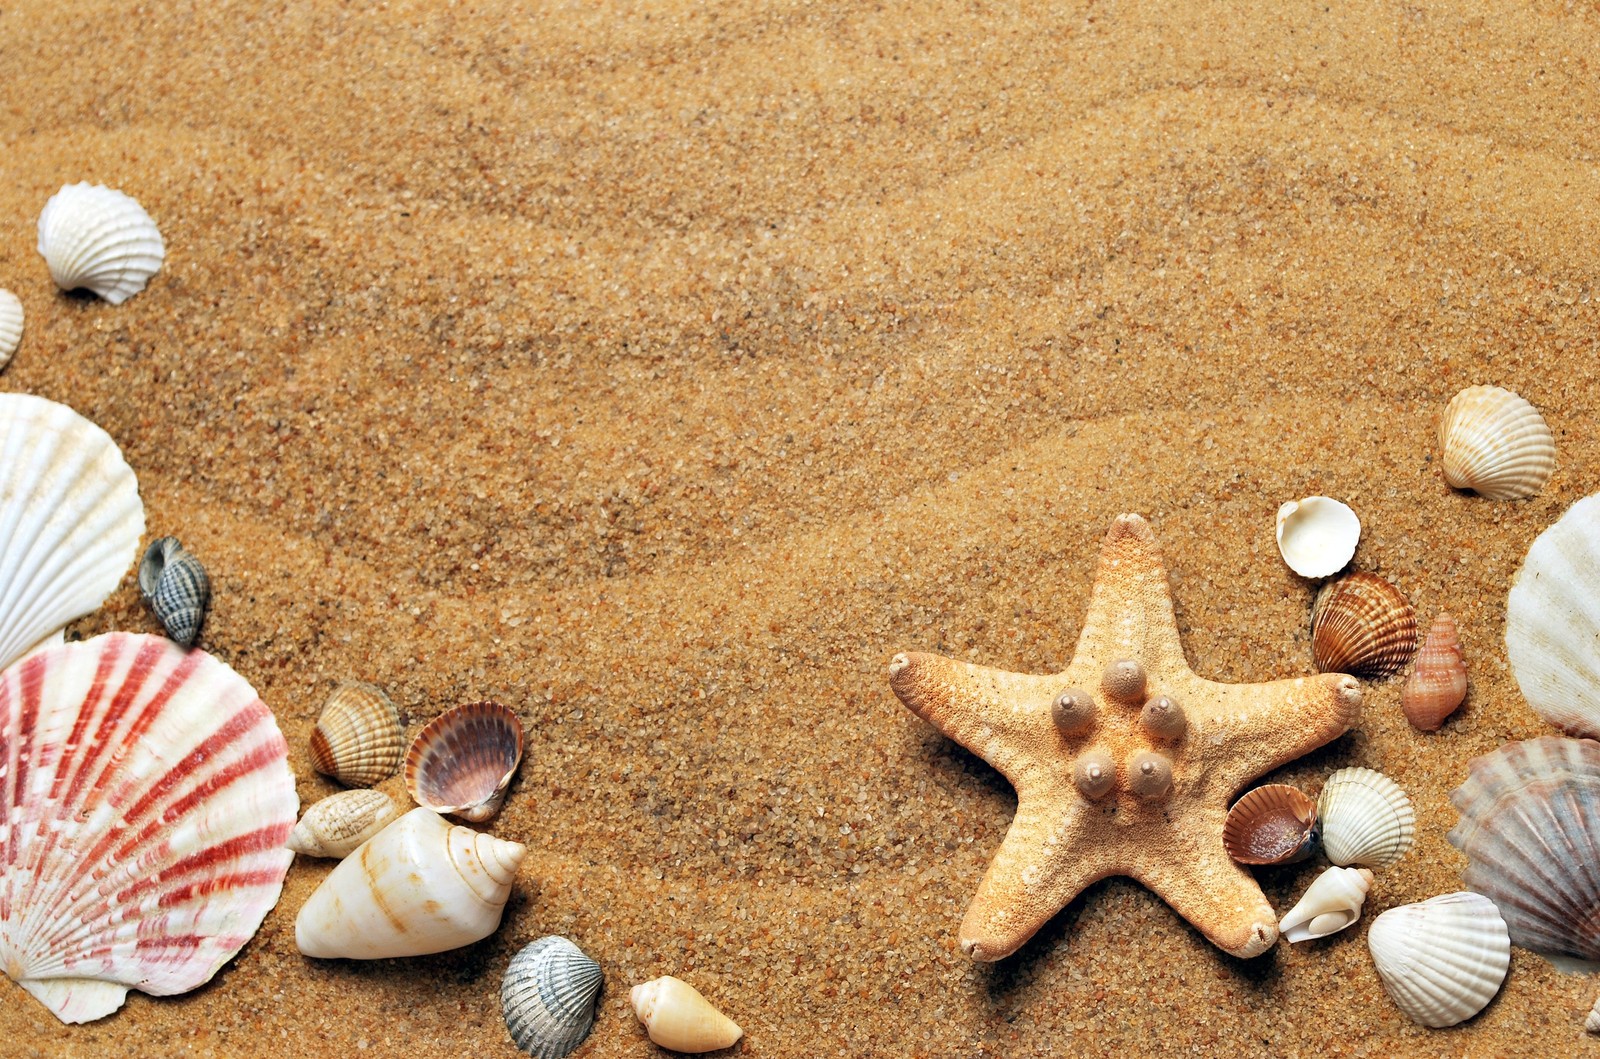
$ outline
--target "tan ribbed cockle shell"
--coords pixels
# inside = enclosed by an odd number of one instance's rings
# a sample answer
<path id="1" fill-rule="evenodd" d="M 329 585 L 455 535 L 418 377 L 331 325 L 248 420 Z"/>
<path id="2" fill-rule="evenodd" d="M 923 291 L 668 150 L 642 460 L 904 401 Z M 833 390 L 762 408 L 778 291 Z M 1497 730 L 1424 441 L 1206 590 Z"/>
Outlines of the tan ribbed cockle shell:
<path id="1" fill-rule="evenodd" d="M 1446 408 L 1439 430 L 1444 477 L 1451 487 L 1473 491 L 1490 500 L 1526 499 L 1539 493 L 1548 481 L 1555 466 L 1555 447 L 1552 433 L 1535 406 L 1512 391 L 1492 386 L 1474 386 L 1459 392 Z"/>
<path id="2" fill-rule="evenodd" d="M 315 727 L 310 748 L 314 766 L 318 772 L 331 776 L 350 786 L 369 787 L 395 774 L 404 755 L 404 734 L 396 708 L 381 689 L 369 684 L 351 681 L 340 685 L 328 700 Z"/>
<path id="3" fill-rule="evenodd" d="M 1416 728 L 1423 731 L 1436 731 L 1448 716 L 1460 706 L 1468 691 L 1467 669 L 1460 650 L 1456 625 L 1450 614 L 1444 612 L 1437 617 L 1416 657 L 1416 664 L 1402 691 L 1401 702 L 1406 719 Z"/>
<path id="4" fill-rule="evenodd" d="M 1322 673 L 1336 672 L 1371 678 L 1394 676 L 1406 666 L 1415 650 L 1417 629 L 1414 609 L 1395 586 L 1373 573 L 1355 573 L 1325 586 L 1316 597 L 1312 615 L 1311 634 L 1315 665 Z"/>

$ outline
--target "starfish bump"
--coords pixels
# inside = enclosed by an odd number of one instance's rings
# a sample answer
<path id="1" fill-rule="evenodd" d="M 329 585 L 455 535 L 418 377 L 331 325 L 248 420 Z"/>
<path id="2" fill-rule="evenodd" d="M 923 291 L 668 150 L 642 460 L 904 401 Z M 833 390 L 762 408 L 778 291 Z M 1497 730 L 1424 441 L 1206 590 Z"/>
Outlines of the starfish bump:
<path id="1" fill-rule="evenodd" d="M 1241 958 L 1260 954 L 1277 942 L 1277 916 L 1251 875 L 1227 856 L 1221 837 L 1229 804 L 1250 781 L 1338 737 L 1359 721 L 1362 692 L 1353 676 L 1325 674 L 1259 684 L 1231 685 L 1204 680 L 1191 670 L 1181 644 L 1164 566 L 1150 526 L 1139 515 L 1121 515 L 1106 534 L 1091 602 L 1071 665 L 1059 675 L 1023 675 L 922 653 L 898 653 L 890 663 L 890 685 L 906 706 L 1000 771 L 1017 790 L 1017 813 L 970 906 L 959 933 L 963 951 L 989 962 L 1010 955 L 1087 886 L 1102 878 L 1124 874 L 1147 886 L 1221 949 Z"/>

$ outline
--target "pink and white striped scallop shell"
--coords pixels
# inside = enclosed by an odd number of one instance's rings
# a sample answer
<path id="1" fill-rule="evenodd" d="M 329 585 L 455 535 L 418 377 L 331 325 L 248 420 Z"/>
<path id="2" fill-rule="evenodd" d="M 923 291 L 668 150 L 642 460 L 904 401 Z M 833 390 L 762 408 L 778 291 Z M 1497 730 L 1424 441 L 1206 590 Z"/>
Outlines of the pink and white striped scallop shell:
<path id="1" fill-rule="evenodd" d="M 0 968 L 66 1023 L 90 1022 L 120 1008 L 130 987 L 156 996 L 182 993 L 203 984 L 252 937 L 278 898 L 293 854 L 283 846 L 299 807 L 285 742 L 270 712 L 244 678 L 202 650 L 185 651 L 162 637 L 114 633 L 37 652 L 0 674 Z"/>

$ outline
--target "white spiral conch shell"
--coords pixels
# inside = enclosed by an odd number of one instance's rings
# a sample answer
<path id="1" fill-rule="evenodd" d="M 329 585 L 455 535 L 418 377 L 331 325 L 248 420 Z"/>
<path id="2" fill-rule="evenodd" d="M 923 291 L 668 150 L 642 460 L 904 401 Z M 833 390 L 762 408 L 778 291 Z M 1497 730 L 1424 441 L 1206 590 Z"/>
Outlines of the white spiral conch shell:
<path id="1" fill-rule="evenodd" d="M 395 821 L 338 864 L 307 901 L 295 920 L 296 942 L 303 955 L 324 958 L 372 959 L 430 954 L 464 946 L 488 936 L 498 927 L 516 872 L 527 850 L 524 845 L 452 825 L 428 809 L 416 808 Z"/>
<path id="2" fill-rule="evenodd" d="M 337 793 L 319 801 L 307 809 L 288 837 L 287 846 L 294 852 L 317 857 L 342 859 L 395 820 L 401 811 L 392 798 L 382 792 L 368 789 L 356 789 Z"/>
<path id="3" fill-rule="evenodd" d="M 21 301 L 10 290 L 0 289 L 0 370 L 7 365 L 20 344 L 24 323 L 24 311 Z"/>
<path id="4" fill-rule="evenodd" d="M 1322 938 L 1346 929 L 1358 919 L 1373 879 L 1373 873 L 1367 869 L 1331 867 L 1314 881 L 1298 903 L 1280 922 L 1280 934 L 1291 943 Z"/>
<path id="5" fill-rule="evenodd" d="M 1512 672 L 1527 702 L 1542 718 L 1571 734 L 1600 738 L 1600 615 L 1593 603 L 1600 595 L 1600 493 L 1579 500 L 1555 523 L 1537 537 L 1515 577 L 1507 600 L 1505 640 Z"/>
<path id="6" fill-rule="evenodd" d="M 1319 797 L 1318 814 L 1321 823 L 1323 852 L 1334 865 L 1345 866 L 1357 864 L 1378 868 L 1389 867 L 1410 849 L 1414 841 L 1415 815 L 1409 797 L 1392 779 L 1371 769 L 1346 767 L 1329 776 Z"/>
<path id="7" fill-rule="evenodd" d="M 1314 496 L 1283 504 L 1277 511 L 1277 543 L 1284 560 L 1296 574 L 1309 579 L 1321 579 L 1337 572 L 1351 561 L 1360 538 L 1361 523 L 1352 509 L 1340 501 L 1325 496 Z"/>
<path id="8" fill-rule="evenodd" d="M 143 290 L 164 260 L 164 243 L 155 223 L 139 203 L 121 191 L 85 182 L 62 187 L 46 204 L 38 219 L 38 250 L 48 264 L 53 281 L 63 290 L 88 289 L 115 306 Z"/>
<path id="9" fill-rule="evenodd" d="M 1451 487 L 1473 491 L 1490 500 L 1526 499 L 1538 494 L 1549 480 L 1555 465 L 1555 447 L 1552 433 L 1536 407 L 1512 391 L 1492 386 L 1473 386 L 1458 393 L 1449 404 L 1439 426 L 1444 478 Z"/>
<path id="10" fill-rule="evenodd" d="M 696 1054 L 730 1047 L 740 1039 L 743 1031 L 688 983 L 671 976 L 663 976 L 632 988 L 630 995 L 636 1014 L 644 1025 L 651 1040 L 661 1047 L 674 1051 Z"/>
<path id="11" fill-rule="evenodd" d="M 1385 990 L 1406 1015 L 1423 1026 L 1438 1028 L 1455 1025 L 1479 1013 L 1499 991 L 1510 964 L 1510 942 L 1506 927 L 1493 902 L 1479 894 L 1466 891 L 1442 895 L 1420 903 L 1393 908 L 1379 915 L 1368 931 L 1369 950 Z"/>

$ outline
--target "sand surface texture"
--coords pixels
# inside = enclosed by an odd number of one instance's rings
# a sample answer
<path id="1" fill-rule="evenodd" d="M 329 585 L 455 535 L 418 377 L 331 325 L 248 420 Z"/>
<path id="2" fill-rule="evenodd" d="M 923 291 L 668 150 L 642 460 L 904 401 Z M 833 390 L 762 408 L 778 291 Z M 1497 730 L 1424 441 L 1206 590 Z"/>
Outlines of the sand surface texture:
<path id="1" fill-rule="evenodd" d="M 10 982 L 0 982 L 0 1052 L 44 1056 L 516 1056 L 500 1018 L 499 976 L 513 952 L 543 934 L 570 936 L 604 966 L 607 985 L 585 1058 L 659 1055 L 631 1013 L 629 986 L 667 972 L 689 980 L 745 1028 L 744 1056 L 1318 1055 L 1577 1055 L 1597 985 L 1517 949 L 1503 994 L 1470 1025 L 1434 1032 L 1410 1024 L 1383 994 L 1364 941 L 1376 912 L 1461 887 L 1448 796 L 1475 754 L 1550 731 L 1522 701 L 1503 648 L 1506 591 L 1533 537 L 1600 482 L 1596 369 L 1600 16 L 1591 4 L 1060 3 L 1025 14 L 987 3 L 649 3 L 130 4 L 19 0 L 0 11 L 0 281 L 25 303 L 28 329 L 0 387 L 64 401 L 110 431 L 139 475 L 150 534 L 175 534 L 210 566 L 216 600 L 201 643 L 252 681 L 284 727 L 304 804 L 338 789 L 311 769 L 307 743 L 320 704 L 347 677 L 384 685 L 415 729 L 449 706 L 484 697 L 510 704 L 528 728 L 528 755 L 494 831 L 531 847 L 500 931 L 450 955 L 366 963 L 308 961 L 294 948 L 293 917 L 330 865 L 301 859 L 259 935 L 204 989 L 165 1001 L 137 994 L 104 1022 L 66 1028 Z M 1400 681 L 1370 684 L 1361 728 L 1275 775 L 1310 790 L 1346 764 L 1386 770 L 1416 801 L 1416 849 L 1377 877 L 1363 924 L 1328 941 L 1234 961 L 1131 880 L 1096 883 L 1008 961 L 974 965 L 957 948 L 957 925 L 1016 807 L 1005 779 L 900 705 L 886 681 L 894 651 L 922 649 L 1019 671 L 1059 670 L 1074 652 L 1102 534 L 1120 511 L 1147 515 L 1165 551 L 1188 659 L 1202 676 L 1241 683 L 1310 673 L 1310 585 L 1284 567 L 1272 537 L 1277 505 L 1311 493 L 1342 497 L 1366 523 L 1355 565 L 1397 581 L 1427 623 L 1444 606 L 1458 617 L 1473 684 L 1468 706 L 1436 735 L 1413 732 L 1398 711 Z M 148 290 L 119 307 L 55 290 L 33 244 L 38 210 L 61 184 L 85 179 L 123 188 L 160 222 L 170 253 Z M 1434 430 L 1447 399 L 1475 382 L 1511 386 L 1543 409 L 1559 445 L 1556 476 L 1534 501 L 1491 503 L 1444 486 Z M 156 630 L 130 574 L 105 607 L 68 631 Z M 1325 865 L 1316 860 L 1257 875 L 1280 914 Z"/>

